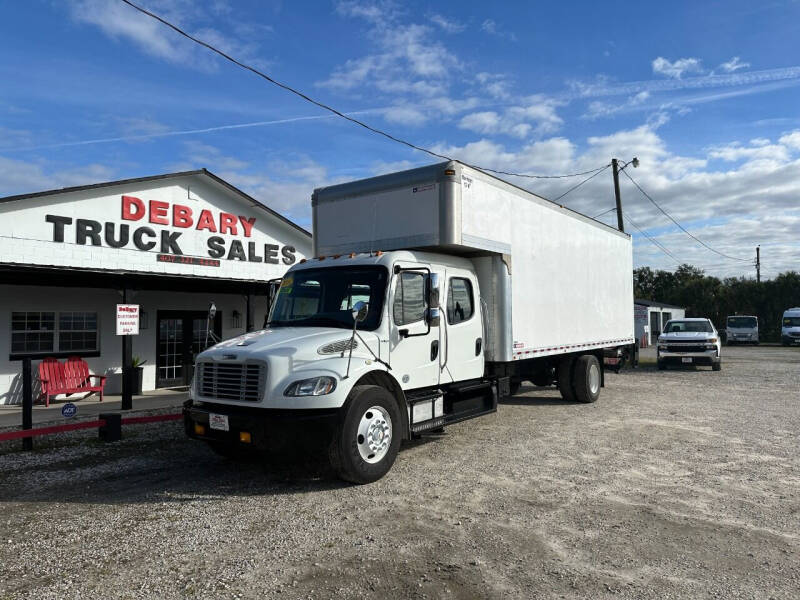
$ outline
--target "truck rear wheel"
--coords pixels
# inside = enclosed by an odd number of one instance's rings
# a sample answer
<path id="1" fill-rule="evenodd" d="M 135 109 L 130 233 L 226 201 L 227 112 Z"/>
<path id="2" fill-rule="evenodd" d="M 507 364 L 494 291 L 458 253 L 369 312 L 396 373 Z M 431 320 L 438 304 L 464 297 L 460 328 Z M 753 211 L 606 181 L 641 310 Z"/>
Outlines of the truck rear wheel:
<path id="1" fill-rule="evenodd" d="M 383 477 L 390 469 L 396 458 L 401 440 L 402 428 L 399 409 L 393 395 L 383 387 L 372 385 L 363 385 L 354 387 L 347 402 L 337 431 L 332 442 L 329 453 L 331 465 L 341 479 L 358 484 L 372 483 Z"/>
<path id="2" fill-rule="evenodd" d="M 562 397 L 565 401 L 572 402 L 576 400 L 575 392 L 573 386 L 573 378 L 574 368 L 576 361 L 574 356 L 567 356 L 562 358 L 558 365 L 558 387 Z"/>
<path id="3" fill-rule="evenodd" d="M 590 354 L 586 354 L 579 357 L 575 362 L 573 373 L 574 373 L 574 383 L 573 387 L 577 400 L 584 403 L 593 403 L 599 398 L 602 378 L 600 365 L 596 356 Z"/>

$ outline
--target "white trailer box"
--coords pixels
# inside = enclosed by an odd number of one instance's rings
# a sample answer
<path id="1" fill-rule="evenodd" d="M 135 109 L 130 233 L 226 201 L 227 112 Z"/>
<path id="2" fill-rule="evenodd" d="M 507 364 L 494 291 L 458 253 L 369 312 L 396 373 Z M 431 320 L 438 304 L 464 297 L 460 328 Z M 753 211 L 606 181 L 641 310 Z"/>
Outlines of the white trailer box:
<path id="1" fill-rule="evenodd" d="M 315 256 L 415 248 L 470 257 L 476 269 L 487 316 L 486 361 L 503 362 L 634 343 L 632 263 L 631 237 L 595 220 L 476 169 L 454 161 L 316 190 L 312 199 L 314 252 Z"/>

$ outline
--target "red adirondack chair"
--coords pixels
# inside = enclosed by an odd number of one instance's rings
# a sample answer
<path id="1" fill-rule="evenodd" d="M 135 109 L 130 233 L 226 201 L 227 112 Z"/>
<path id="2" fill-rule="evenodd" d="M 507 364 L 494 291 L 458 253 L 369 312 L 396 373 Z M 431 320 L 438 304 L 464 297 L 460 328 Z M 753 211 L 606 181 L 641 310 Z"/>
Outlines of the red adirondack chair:
<path id="1" fill-rule="evenodd" d="M 42 390 L 39 399 L 44 397 L 46 406 L 49 406 L 49 400 L 51 395 L 89 392 L 84 398 L 95 392 L 99 392 L 100 400 L 102 402 L 106 376 L 90 374 L 87 362 L 78 357 L 69 357 L 63 364 L 51 356 L 42 360 L 39 366 L 39 372 Z M 93 384 L 92 379 L 99 380 Z"/>

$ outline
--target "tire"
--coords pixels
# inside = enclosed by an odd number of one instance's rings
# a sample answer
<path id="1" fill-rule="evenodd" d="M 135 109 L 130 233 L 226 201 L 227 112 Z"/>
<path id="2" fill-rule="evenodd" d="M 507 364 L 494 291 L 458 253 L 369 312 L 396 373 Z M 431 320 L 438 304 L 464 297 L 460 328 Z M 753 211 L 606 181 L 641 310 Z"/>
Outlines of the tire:
<path id="1" fill-rule="evenodd" d="M 393 395 L 383 387 L 372 385 L 360 385 L 354 387 L 342 412 L 339 425 L 333 439 L 329 452 L 331 467 L 341 479 L 357 484 L 365 484 L 375 482 L 384 476 L 391 468 L 398 453 L 402 435 L 402 424 L 399 408 Z"/>
<path id="2" fill-rule="evenodd" d="M 665 365 L 663 361 L 657 361 L 657 366 L 658 370 L 665 370 Z"/>
<path id="3" fill-rule="evenodd" d="M 576 362 L 575 357 L 569 356 L 561 359 L 558 365 L 558 387 L 563 399 L 568 402 L 575 402 L 576 398 L 573 386 L 573 378 L 574 366 Z"/>
<path id="4" fill-rule="evenodd" d="M 721 360 L 713 363 L 712 364 L 712 370 L 715 371 L 721 371 Z"/>
<path id="5" fill-rule="evenodd" d="M 599 398 L 602 380 L 602 369 L 596 356 L 589 354 L 580 356 L 576 361 L 573 372 L 573 377 L 574 381 L 573 386 L 576 397 L 579 402 L 586 403 L 593 403 Z"/>

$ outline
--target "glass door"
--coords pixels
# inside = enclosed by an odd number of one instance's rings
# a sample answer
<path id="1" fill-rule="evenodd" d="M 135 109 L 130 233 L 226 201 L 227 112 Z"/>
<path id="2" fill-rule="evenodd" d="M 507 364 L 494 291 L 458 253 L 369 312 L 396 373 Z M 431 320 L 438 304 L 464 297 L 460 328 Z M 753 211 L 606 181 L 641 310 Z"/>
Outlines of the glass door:
<path id="1" fill-rule="evenodd" d="M 189 385 L 193 374 L 196 356 L 213 343 L 212 337 L 207 334 L 207 314 L 201 311 L 158 311 L 157 319 L 158 323 L 156 373 L 156 387 L 176 387 Z M 221 333 L 221 311 L 218 311 L 212 325 L 212 331 L 219 337 Z"/>

